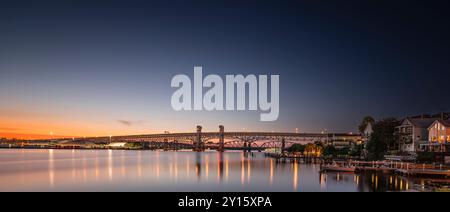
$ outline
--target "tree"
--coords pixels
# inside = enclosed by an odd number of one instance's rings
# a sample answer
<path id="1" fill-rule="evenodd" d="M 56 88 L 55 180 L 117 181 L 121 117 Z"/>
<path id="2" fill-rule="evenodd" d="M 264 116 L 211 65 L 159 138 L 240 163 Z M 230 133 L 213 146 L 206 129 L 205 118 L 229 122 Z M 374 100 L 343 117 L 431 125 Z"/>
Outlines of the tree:
<path id="1" fill-rule="evenodd" d="M 357 145 L 353 146 L 349 153 L 348 152 L 349 156 L 355 157 L 357 157 L 361 156 L 364 145 L 362 144 Z"/>
<path id="2" fill-rule="evenodd" d="M 139 143 L 127 143 L 126 142 L 125 147 L 133 149 L 141 149 L 143 148 L 143 144 Z"/>
<path id="3" fill-rule="evenodd" d="M 317 146 L 321 147 L 323 150 L 324 146 L 324 143 L 320 141 L 316 141 L 313 143 Z"/>
<path id="4" fill-rule="evenodd" d="M 365 116 L 367 117 L 364 117 L 362 122 L 359 126 L 358 128 L 360 133 L 363 134 L 364 134 L 364 132 L 366 128 L 369 123 L 373 125 L 374 121 L 375 122 L 374 118 L 370 116 Z"/>
<path id="5" fill-rule="evenodd" d="M 308 143 L 305 147 L 305 151 L 307 155 L 313 155 L 318 156 L 322 154 L 323 150 L 323 148 L 322 147 L 312 143 Z"/>
<path id="6" fill-rule="evenodd" d="M 336 148 L 332 145 L 327 145 L 324 147 L 323 154 L 325 156 L 336 156 Z"/>
<path id="7" fill-rule="evenodd" d="M 302 152 L 302 154 L 305 150 L 305 145 L 299 144 L 293 144 L 292 146 L 288 148 L 288 152 Z"/>
<path id="8" fill-rule="evenodd" d="M 340 156 L 348 156 L 350 152 L 350 147 L 342 147 L 344 148 L 337 149 L 337 155 Z"/>
<path id="9" fill-rule="evenodd" d="M 385 154 L 388 150 L 394 146 L 397 140 L 396 136 L 394 135 L 395 127 L 401 124 L 397 119 L 393 118 L 389 118 L 373 123 L 373 133 L 370 138 L 368 142 L 366 147 L 368 154 L 368 160 L 379 160 L 383 159 Z"/>

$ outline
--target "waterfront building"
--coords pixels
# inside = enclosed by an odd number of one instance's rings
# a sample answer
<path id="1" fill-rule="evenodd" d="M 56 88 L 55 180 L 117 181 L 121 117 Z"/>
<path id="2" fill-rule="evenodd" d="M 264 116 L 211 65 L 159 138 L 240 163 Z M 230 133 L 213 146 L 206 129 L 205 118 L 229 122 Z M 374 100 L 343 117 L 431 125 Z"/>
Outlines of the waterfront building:
<path id="1" fill-rule="evenodd" d="M 436 120 L 428 129 L 429 138 L 428 140 L 432 143 L 446 143 L 450 142 L 450 120 Z"/>
<path id="2" fill-rule="evenodd" d="M 431 124 L 441 118 L 427 118 L 423 116 L 417 118 L 407 118 L 403 120 L 400 126 L 396 127 L 395 132 L 398 137 L 399 135 L 399 151 L 404 152 L 413 152 L 417 151 L 420 145 L 424 143 L 428 143 L 429 132 L 428 129 Z"/>
<path id="3" fill-rule="evenodd" d="M 424 151 L 439 152 L 446 152 L 450 151 L 450 120 L 436 120 L 430 125 L 428 129 L 429 135 L 428 142 L 424 143 L 420 145 L 420 150 Z"/>
<path id="4" fill-rule="evenodd" d="M 436 121 L 432 123 L 432 125 L 428 128 L 429 134 L 429 142 L 434 143 L 446 143 L 450 142 L 450 120 L 436 120 Z"/>

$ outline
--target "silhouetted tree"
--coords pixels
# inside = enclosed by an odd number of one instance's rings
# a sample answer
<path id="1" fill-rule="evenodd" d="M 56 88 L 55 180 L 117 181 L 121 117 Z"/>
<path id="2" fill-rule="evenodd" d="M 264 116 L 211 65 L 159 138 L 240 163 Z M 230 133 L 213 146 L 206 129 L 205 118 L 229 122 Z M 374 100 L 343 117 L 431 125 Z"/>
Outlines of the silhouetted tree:
<path id="1" fill-rule="evenodd" d="M 357 157 L 361 156 L 364 145 L 362 144 L 358 144 L 360 145 L 356 145 L 351 148 L 348 154 L 349 154 L 349 156 Z"/>
<path id="2" fill-rule="evenodd" d="M 303 153 L 305 149 L 306 146 L 301 144 L 293 144 L 292 146 L 288 148 L 288 152 L 301 152 Z"/>
<path id="3" fill-rule="evenodd" d="M 325 156 L 335 156 L 337 155 L 336 150 L 336 148 L 332 145 L 328 145 L 324 147 L 323 154 Z"/>
<path id="4" fill-rule="evenodd" d="M 400 125 L 400 123 L 397 119 L 393 118 L 389 118 L 379 121 L 375 122 L 373 125 L 373 133 L 370 138 L 368 142 L 366 147 L 368 154 L 368 160 L 380 160 L 384 158 L 384 156 L 390 147 L 394 146 L 397 141 L 395 134 L 394 136 L 394 131 L 396 126 Z"/>

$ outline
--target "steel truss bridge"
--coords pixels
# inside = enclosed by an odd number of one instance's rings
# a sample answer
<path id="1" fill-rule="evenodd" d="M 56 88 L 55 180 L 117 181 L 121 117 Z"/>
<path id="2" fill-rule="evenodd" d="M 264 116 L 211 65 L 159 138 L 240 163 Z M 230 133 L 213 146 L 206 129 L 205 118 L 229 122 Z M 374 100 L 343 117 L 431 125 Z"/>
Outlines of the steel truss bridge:
<path id="1" fill-rule="evenodd" d="M 293 133 L 271 132 L 225 132 L 224 127 L 221 125 L 218 132 L 202 132 L 202 127 L 198 125 L 196 133 L 170 133 L 158 134 L 138 135 L 118 136 L 108 137 L 82 138 L 75 139 L 78 141 L 85 141 L 97 143 L 113 143 L 117 142 L 138 143 L 142 143 L 145 148 L 154 149 L 192 149 L 195 151 L 203 151 L 206 149 L 216 149 L 219 151 L 223 151 L 227 149 L 232 150 L 262 150 L 270 148 L 281 148 L 282 150 L 289 147 L 293 144 L 297 143 L 301 144 L 319 142 L 346 141 L 356 142 L 361 140 L 363 136 L 354 134 L 342 133 Z"/>

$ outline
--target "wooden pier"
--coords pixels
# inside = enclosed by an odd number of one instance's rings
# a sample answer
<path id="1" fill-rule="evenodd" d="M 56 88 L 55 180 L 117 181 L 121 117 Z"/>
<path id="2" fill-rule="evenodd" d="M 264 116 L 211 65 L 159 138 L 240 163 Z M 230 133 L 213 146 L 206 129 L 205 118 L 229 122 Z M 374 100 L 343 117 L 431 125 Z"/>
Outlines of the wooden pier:
<path id="1" fill-rule="evenodd" d="M 321 163 L 323 162 L 323 158 L 322 157 L 303 155 L 284 154 L 276 153 L 265 153 L 266 158 L 267 157 L 270 157 L 275 159 L 277 163 L 302 163 L 300 162 L 309 163 Z"/>
<path id="2" fill-rule="evenodd" d="M 425 164 L 407 163 L 403 162 L 385 161 L 374 161 L 370 162 L 362 161 L 347 161 L 343 162 L 334 162 L 339 166 L 355 166 L 355 172 L 374 171 L 379 171 L 383 172 L 403 175 L 410 176 L 421 176 L 442 177 L 446 178 L 450 176 L 450 167 L 442 165 Z"/>
<path id="3" fill-rule="evenodd" d="M 296 155 L 273 153 L 266 153 L 265 156 L 275 158 L 276 162 L 287 163 L 291 163 L 295 162 L 298 163 L 302 162 L 309 163 L 321 163 L 321 171 L 337 171 L 341 170 L 348 173 L 350 169 L 353 172 L 366 172 L 371 171 L 410 176 L 424 176 L 442 178 L 446 178 L 450 177 L 450 167 L 442 165 L 426 164 L 420 164 L 404 162 L 386 161 L 359 161 L 355 160 L 339 161 L 334 161 L 325 163 L 322 157 L 316 157 L 301 155 Z"/>

